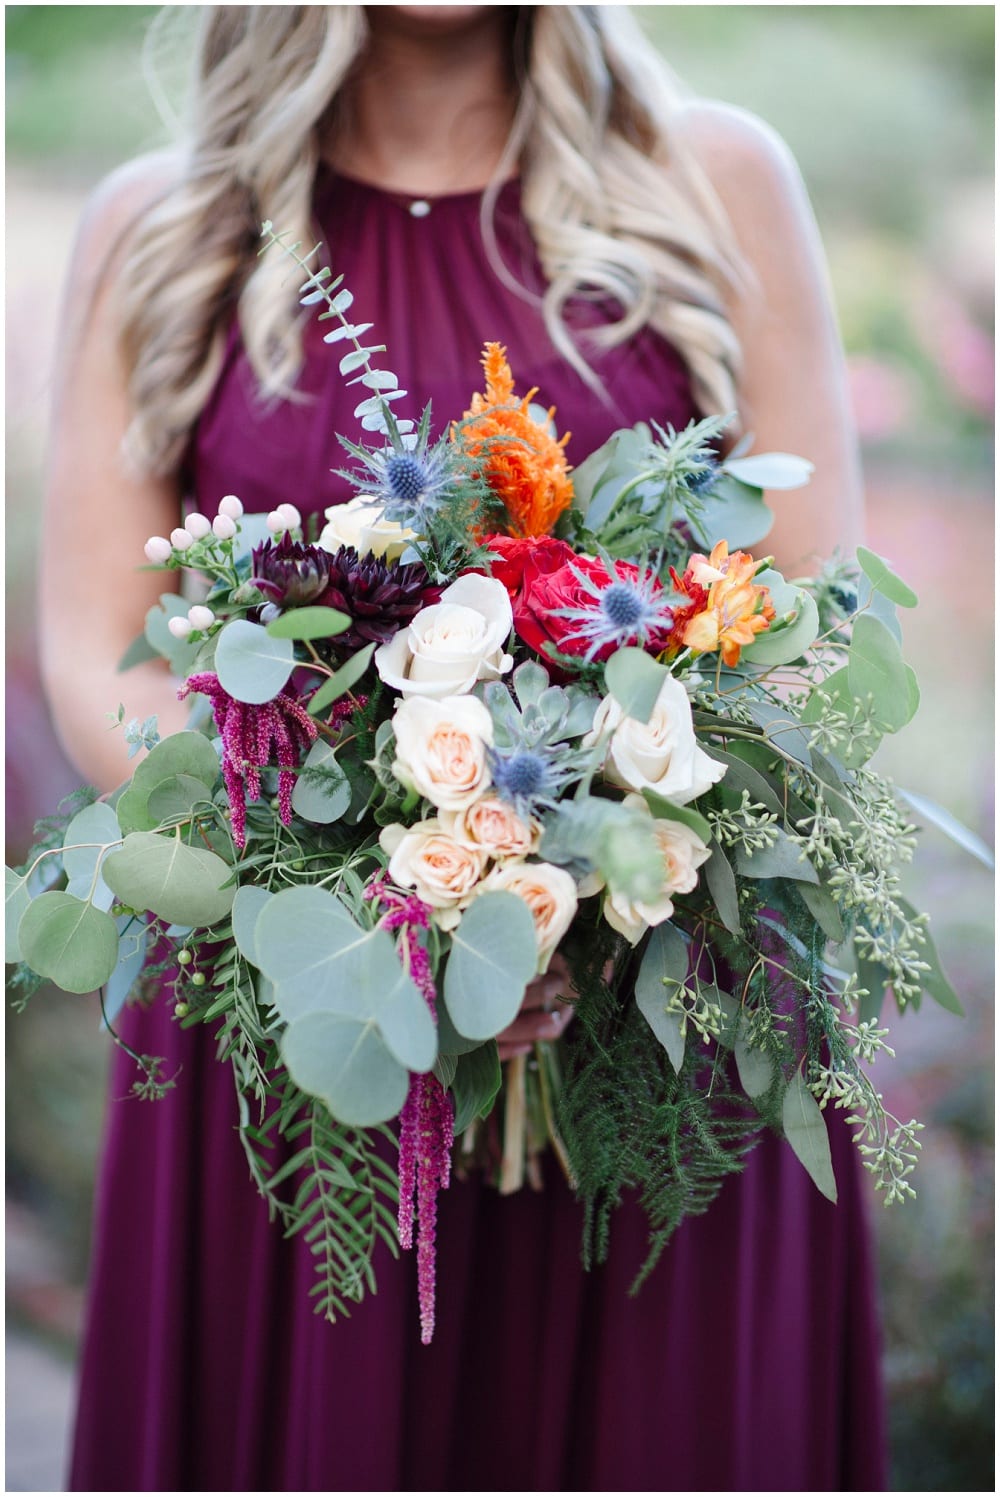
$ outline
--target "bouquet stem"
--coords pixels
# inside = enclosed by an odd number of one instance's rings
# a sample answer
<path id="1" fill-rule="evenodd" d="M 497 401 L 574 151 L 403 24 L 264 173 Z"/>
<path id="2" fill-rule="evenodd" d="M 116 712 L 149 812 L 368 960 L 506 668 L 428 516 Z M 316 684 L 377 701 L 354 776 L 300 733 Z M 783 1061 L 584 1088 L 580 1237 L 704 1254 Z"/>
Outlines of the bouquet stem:
<path id="1" fill-rule="evenodd" d="M 524 1182 L 526 1114 L 527 1110 L 526 1085 L 526 1056 L 518 1055 L 508 1061 L 504 1096 L 505 1104 L 504 1136 L 499 1187 L 500 1194 L 511 1194 L 520 1189 Z"/>

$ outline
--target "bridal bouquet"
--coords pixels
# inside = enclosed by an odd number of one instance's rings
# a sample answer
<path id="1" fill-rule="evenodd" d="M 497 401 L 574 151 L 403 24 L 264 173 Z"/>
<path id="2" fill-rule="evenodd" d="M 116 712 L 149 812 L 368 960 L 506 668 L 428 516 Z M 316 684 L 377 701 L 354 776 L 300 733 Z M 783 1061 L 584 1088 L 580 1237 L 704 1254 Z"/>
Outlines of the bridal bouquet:
<path id="1" fill-rule="evenodd" d="M 344 376 L 358 386 L 362 442 L 341 438 L 356 497 L 307 527 L 292 502 L 250 517 L 234 495 L 145 546 L 149 563 L 180 575 L 183 593 L 166 590 L 122 665 L 163 655 L 193 706 L 189 729 L 159 740 L 155 721 L 120 723 L 140 759 L 129 781 L 107 800 L 87 795 L 65 825 L 52 820 L 22 870 L 7 870 L 8 954 L 24 993 L 44 978 L 74 993 L 99 989 L 109 1029 L 126 1001 L 170 1000 L 180 1025 L 212 1024 L 235 1081 L 240 1137 L 255 1181 L 288 1233 L 302 1232 L 315 1258 L 317 1308 L 333 1320 L 372 1287 L 375 1245 L 417 1242 L 423 1340 L 433 1335 L 435 1202 L 453 1167 L 486 1169 L 504 1190 L 540 1181 L 539 1154 L 550 1145 L 584 1205 L 584 1259 L 600 1260 L 622 1191 L 637 1190 L 650 1220 L 648 1270 L 683 1216 L 705 1210 L 765 1127 L 778 1128 L 824 1195 L 836 1197 L 823 1109 L 847 1109 L 866 1165 L 887 1202 L 910 1195 L 919 1124 L 889 1117 L 863 1067 L 887 1044 L 879 1016 L 887 988 L 901 1010 L 929 996 L 958 1010 L 921 915 L 900 894 L 898 864 L 911 854 L 914 833 L 891 787 L 867 765 L 882 736 L 907 723 L 919 700 L 894 611 L 916 599 L 874 552 L 795 583 L 754 552 L 771 522 L 761 491 L 804 483 L 809 465 L 786 455 L 718 455 L 723 421 L 622 430 L 572 472 L 549 413 L 518 394 L 501 345 L 486 346 L 483 390 L 432 440 L 429 409 L 418 425 L 393 415 L 402 392 L 338 280 L 307 269 L 302 303 L 321 307 Z M 574 1019 L 563 1036 L 501 1066 L 496 1042 L 558 950 Z M 136 1054 L 139 1096 L 158 1097 L 172 1085 L 159 1058 Z"/>

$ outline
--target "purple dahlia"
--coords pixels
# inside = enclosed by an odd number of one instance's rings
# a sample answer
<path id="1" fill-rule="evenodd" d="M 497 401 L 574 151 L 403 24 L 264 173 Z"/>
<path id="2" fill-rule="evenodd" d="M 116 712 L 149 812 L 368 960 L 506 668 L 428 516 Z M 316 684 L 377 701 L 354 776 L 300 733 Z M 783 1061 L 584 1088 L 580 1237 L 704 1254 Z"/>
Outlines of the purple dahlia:
<path id="1" fill-rule="evenodd" d="M 277 543 L 269 540 L 253 549 L 250 581 L 278 607 L 296 607 L 316 602 L 326 585 L 329 571 L 329 553 L 319 547 L 293 541 L 287 530 Z"/>
<path id="2" fill-rule="evenodd" d="M 367 554 L 362 556 L 352 547 L 343 547 L 328 556 L 329 569 L 327 585 L 318 602 L 341 611 L 353 619 L 352 627 L 330 642 L 338 650 L 354 651 L 371 642 L 385 643 L 407 624 L 421 608 L 439 600 L 441 590 L 431 585 L 426 569 L 421 562 L 404 563 Z"/>

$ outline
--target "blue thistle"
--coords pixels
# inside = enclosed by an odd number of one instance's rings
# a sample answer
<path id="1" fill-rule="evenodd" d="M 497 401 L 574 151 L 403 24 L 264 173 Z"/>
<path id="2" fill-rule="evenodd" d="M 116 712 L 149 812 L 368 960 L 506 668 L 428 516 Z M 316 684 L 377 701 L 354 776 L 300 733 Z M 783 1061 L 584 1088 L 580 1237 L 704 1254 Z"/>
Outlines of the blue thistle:
<path id="1" fill-rule="evenodd" d="M 658 634 L 667 634 L 673 625 L 673 611 L 655 573 L 649 568 L 639 568 L 634 579 L 620 576 L 605 563 L 607 586 L 573 566 L 573 572 L 594 601 L 582 606 L 553 610 L 558 614 L 577 622 L 577 626 L 565 638 L 585 640 L 587 646 L 584 657 L 589 662 L 608 650 L 616 650 L 628 645 L 646 646 Z"/>
<path id="2" fill-rule="evenodd" d="M 684 479 L 684 484 L 689 493 L 700 496 L 708 492 L 713 486 L 719 474 L 720 464 L 712 459 L 708 459 L 699 471 L 690 471 Z"/>
<path id="3" fill-rule="evenodd" d="M 526 820 L 536 811 L 555 806 L 560 793 L 573 774 L 573 766 L 566 761 L 568 756 L 551 747 L 526 748 L 520 744 L 509 748 L 488 750 L 487 759 L 494 787 L 501 798 L 509 803 L 522 819 Z"/>
<path id="4" fill-rule="evenodd" d="M 382 506 L 384 517 L 425 534 L 429 521 L 448 501 L 460 477 L 454 447 L 444 438 L 430 446 L 428 413 L 426 411 L 419 432 L 411 436 L 401 436 L 398 441 L 382 449 L 369 451 L 341 438 L 343 445 L 362 465 L 362 472 L 341 472 L 358 490 Z"/>

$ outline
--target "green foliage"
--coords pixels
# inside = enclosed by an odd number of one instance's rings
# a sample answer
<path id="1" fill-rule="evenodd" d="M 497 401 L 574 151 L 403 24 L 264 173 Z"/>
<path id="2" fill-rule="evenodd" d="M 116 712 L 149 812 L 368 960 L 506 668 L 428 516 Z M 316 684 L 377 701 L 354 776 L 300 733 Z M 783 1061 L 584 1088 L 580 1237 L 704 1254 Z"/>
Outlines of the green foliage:
<path id="1" fill-rule="evenodd" d="M 400 963 L 390 936 L 381 929 L 361 930 L 342 901 L 320 888 L 286 889 L 263 904 L 254 922 L 252 936 L 241 937 L 252 946 L 261 969 L 274 985 L 273 1004 L 287 1025 L 282 1038 L 282 1057 L 291 1075 L 306 1093 L 322 1097 L 337 1118 L 361 1127 L 395 1117 L 406 1097 L 408 1071 L 427 1072 L 436 1060 L 436 1030 L 425 1000 Z"/>
<path id="2" fill-rule="evenodd" d="M 871 583 L 873 588 L 880 592 L 893 604 L 908 608 L 916 607 L 918 600 L 914 591 L 896 575 L 886 560 L 864 546 L 859 546 L 857 552 L 858 562 Z"/>
<path id="3" fill-rule="evenodd" d="M 800 659 L 813 645 L 819 633 L 818 613 L 815 602 L 808 592 L 785 582 L 776 573 L 765 571 L 758 575 L 757 581 L 772 588 L 772 601 L 780 618 L 792 613 L 792 620 L 778 628 L 778 619 L 741 652 L 741 660 L 751 667 L 782 665 Z"/>
<path id="4" fill-rule="evenodd" d="M 35 898 L 23 913 L 18 928 L 18 944 L 25 960 L 33 970 L 68 992 L 89 993 L 102 986 L 114 970 L 118 959 L 118 932 L 112 917 L 68 893 L 48 891 Z"/>
<path id="5" fill-rule="evenodd" d="M 703 870 L 705 882 L 724 928 L 734 935 L 740 930 L 740 911 L 736 885 L 732 867 L 721 847 L 716 844 Z"/>
<path id="6" fill-rule="evenodd" d="M 263 908 L 274 896 L 270 891 L 256 884 L 240 885 L 235 894 L 231 915 L 233 938 L 240 953 L 251 965 L 259 967 L 260 963 L 257 955 L 255 930 L 257 919 Z"/>
<path id="7" fill-rule="evenodd" d="M 173 637 L 168 627 L 169 620 L 176 617 L 186 617 L 190 604 L 177 593 L 162 593 L 159 604 L 153 605 L 147 613 L 145 624 L 145 637 L 149 645 L 155 653 L 167 659 L 173 674 L 179 677 L 186 677 L 194 669 L 201 647 L 198 642 Z M 126 669 L 126 663 L 137 663 L 142 657 L 137 644 L 134 649 L 130 649 L 119 663 L 119 670 Z"/>
<path id="8" fill-rule="evenodd" d="M 458 1137 L 478 1118 L 484 1119 L 488 1117 L 498 1096 L 502 1082 L 502 1074 L 496 1045 L 492 1040 L 458 1056 L 451 1088 L 455 1109 L 455 1132 Z"/>
<path id="9" fill-rule="evenodd" d="M 952 985 L 945 974 L 933 939 L 924 923 L 923 938 L 920 944 L 920 958 L 924 966 L 920 981 L 921 989 L 934 999 L 941 1007 L 959 1016 L 964 1016 L 964 1009 Z M 924 919 L 907 899 L 900 898 L 898 902 L 903 919 L 917 925 Z"/>
<path id="10" fill-rule="evenodd" d="M 862 615 L 855 621 L 848 658 L 848 684 L 852 695 L 862 702 L 870 700 L 875 717 L 889 731 L 897 731 L 913 716 L 906 668 L 898 644 L 889 630 L 876 618 L 869 614 Z"/>
<path id="11" fill-rule="evenodd" d="M 185 812 L 184 808 L 189 805 L 190 797 L 184 790 L 189 780 L 203 786 L 203 798 L 207 799 L 221 776 L 218 756 L 210 741 L 200 733 L 185 730 L 161 740 L 137 766 L 130 783 L 119 797 L 115 809 L 122 832 L 152 831 L 161 824 L 160 810 Z M 169 790 L 171 798 L 154 807 L 151 803 L 155 793 L 161 789 Z"/>
<path id="12" fill-rule="evenodd" d="M 329 1014 L 377 1024 L 390 1050 L 413 1071 L 429 1071 L 436 1053 L 433 1026 L 425 1000 L 399 962 L 391 936 L 380 929 L 362 930 L 342 901 L 317 886 L 284 890 L 266 903 L 257 918 L 254 937 L 260 969 L 275 983 L 275 1004 L 283 1018 L 290 1023 L 310 1014 Z"/>
<path id="13" fill-rule="evenodd" d="M 134 832 L 127 836 L 120 851 L 112 853 L 104 861 L 104 878 L 117 897 L 133 909 L 149 911 L 169 923 L 190 926 L 213 926 L 230 913 L 235 889 L 226 886 L 232 871 L 222 859 L 204 847 L 187 845 L 179 835 L 165 835 L 149 832 Z"/>
<path id="14" fill-rule="evenodd" d="M 395 1119 L 404 1104 L 410 1082 L 406 1066 L 396 1059 L 374 1019 L 326 1010 L 302 1013 L 289 1023 L 282 1036 L 281 1055 L 291 1077 L 307 1095 L 321 1098 L 335 1117 L 358 1128 Z"/>
<path id="15" fill-rule="evenodd" d="M 480 895 L 470 906 L 452 935 L 452 944 L 445 969 L 443 994 L 448 1013 L 456 1029 L 467 1039 L 490 1040 L 513 1021 L 520 1007 L 527 983 L 537 970 L 538 954 L 533 918 L 525 902 L 507 891 L 494 891 Z"/>
<path id="16" fill-rule="evenodd" d="M 224 690 L 237 700 L 252 704 L 267 703 L 283 690 L 295 665 L 294 642 L 287 638 L 273 638 L 266 628 L 243 619 L 235 619 L 226 624 L 217 637 L 215 652 L 215 671 Z"/>
<path id="17" fill-rule="evenodd" d="M 606 687 L 626 716 L 642 723 L 648 722 L 664 683 L 669 674 L 668 670 L 642 649 L 629 647 L 616 651 L 608 660 L 605 667 Z"/>
<path id="18" fill-rule="evenodd" d="M 308 641 L 333 637 L 342 633 L 350 627 L 352 622 L 349 616 L 333 608 L 318 606 L 304 606 L 288 609 L 266 625 L 266 633 L 273 638 L 296 641 Z"/>
<path id="19" fill-rule="evenodd" d="M 819 877 L 815 869 L 804 855 L 802 848 L 779 829 L 772 844 L 747 852 L 738 848 L 735 857 L 736 868 L 742 877 L 757 879 L 785 879 L 818 884 Z"/>
<path id="20" fill-rule="evenodd" d="M 26 877 L 5 866 L 5 963 L 19 963 L 22 957 L 18 934 L 19 923 L 31 900 Z"/>
<path id="21" fill-rule="evenodd" d="M 292 796 L 292 810 L 306 821 L 325 824 L 339 820 L 347 811 L 351 803 L 352 794 L 350 781 L 338 763 L 334 746 L 319 738 L 312 746 L 303 762 Z"/>
<path id="22" fill-rule="evenodd" d="M 375 1256 L 380 1246 L 397 1255 L 394 1208 L 399 1197 L 394 1171 L 383 1155 L 382 1138 L 391 1146 L 393 1137 L 383 1128 L 371 1133 L 336 1122 L 321 1101 L 304 1097 L 283 1071 L 268 1083 L 264 1117 L 255 1122 L 238 1062 L 233 1068 L 240 1105 L 240 1132 L 252 1174 L 273 1215 L 279 1218 L 287 1237 L 303 1236 L 313 1260 L 316 1278 L 311 1292 L 316 1313 L 334 1322 L 376 1289 Z"/>
<path id="23" fill-rule="evenodd" d="M 335 701 L 349 691 L 361 678 L 369 666 L 376 647 L 373 641 L 353 655 L 318 688 L 309 699 L 308 710 L 314 716 L 318 715 L 329 707 Z"/>
<path id="24" fill-rule="evenodd" d="M 680 1073 L 683 1063 L 686 1043 L 680 1015 L 667 1005 L 668 991 L 684 986 L 688 971 L 688 948 L 679 930 L 667 921 L 652 930 L 639 968 L 635 986 L 636 1003 L 668 1055 L 675 1072 Z"/>
<path id="25" fill-rule="evenodd" d="M 613 1212 L 627 1191 L 636 1190 L 649 1221 L 649 1253 L 632 1290 L 636 1290 L 648 1275 L 682 1218 L 706 1211 L 727 1177 L 738 1170 L 762 1123 L 730 1087 L 724 1065 L 704 1059 L 699 1047 L 690 1047 L 678 1076 L 663 1048 L 649 1045 L 647 1022 L 636 1005 L 622 1000 L 600 975 L 609 949 L 607 943 L 578 976 L 577 1021 L 566 1042 L 566 1071 L 557 1110 L 558 1127 L 573 1163 L 578 1192 L 585 1205 L 583 1255 L 586 1266 L 606 1259 Z"/>
<path id="26" fill-rule="evenodd" d="M 782 491 L 799 488 L 805 485 L 813 471 L 813 465 L 800 457 L 780 452 L 769 452 L 744 456 L 733 456 L 726 458 L 723 465 L 724 471 L 743 484 L 761 491 L 768 490 Z"/>
<path id="27" fill-rule="evenodd" d="M 105 985 L 103 1014 L 106 1026 L 112 1025 L 144 971 L 148 947 L 148 930 L 145 922 L 133 915 L 126 914 L 116 918 L 115 922 L 119 940 L 117 962 Z"/>
<path id="28" fill-rule="evenodd" d="M 837 1201 L 837 1188 L 833 1172 L 828 1133 L 822 1113 L 808 1086 L 797 1070 L 785 1090 L 782 1107 L 782 1119 L 785 1138 L 817 1187 L 825 1197 L 833 1202 Z"/>
<path id="29" fill-rule="evenodd" d="M 68 882 L 66 891 L 81 899 L 88 900 L 101 910 L 109 910 L 113 901 L 112 892 L 99 872 L 101 862 L 108 849 L 121 844 L 121 832 L 117 815 L 112 807 L 105 802 L 96 802 L 76 814 L 67 826 L 63 855 L 63 866 Z"/>
<path id="30" fill-rule="evenodd" d="M 752 1101 L 767 1096 L 775 1082 L 775 1068 L 773 1059 L 768 1053 L 752 1043 L 751 1027 L 744 1016 L 740 1013 L 734 1040 L 733 1051 L 741 1088 Z"/>
<path id="31" fill-rule="evenodd" d="M 729 471 L 728 466 L 720 471 L 708 492 L 702 496 L 700 525 L 707 550 L 715 539 L 726 538 L 732 549 L 753 547 L 766 538 L 774 524 L 773 512 L 764 501 L 762 492 L 757 488 L 738 481 Z"/>
<path id="32" fill-rule="evenodd" d="M 560 802 L 556 813 L 547 821 L 541 846 L 541 857 L 556 864 L 587 870 L 596 869 L 610 887 L 632 899 L 655 899 L 662 889 L 657 872 L 659 855 L 652 818 L 643 809 L 615 800 L 592 797 Z"/>

